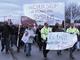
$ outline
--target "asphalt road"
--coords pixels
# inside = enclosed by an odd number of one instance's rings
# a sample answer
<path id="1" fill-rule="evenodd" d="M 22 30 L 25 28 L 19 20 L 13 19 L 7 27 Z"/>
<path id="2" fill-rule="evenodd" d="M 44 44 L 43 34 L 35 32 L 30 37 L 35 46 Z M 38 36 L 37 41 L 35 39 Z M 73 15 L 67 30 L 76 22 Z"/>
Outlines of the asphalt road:
<path id="1" fill-rule="evenodd" d="M 33 45 L 35 46 L 32 46 L 32 53 L 31 57 L 26 57 L 23 49 L 21 49 L 20 53 L 17 53 L 16 51 L 16 47 L 13 47 L 13 53 L 16 59 L 17 60 L 44 60 L 44 58 L 42 52 L 43 51 L 39 51 L 37 46 Z M 69 51 L 62 51 L 62 55 L 60 56 L 59 57 L 56 53 L 56 51 L 50 51 L 48 54 L 48 60 L 71 60 L 69 57 Z M 4 50 L 3 52 L 0 52 L 0 60 L 12 60 L 16 60 L 14 59 L 13 58 L 11 54 L 5 54 Z M 80 60 L 80 51 L 77 51 L 77 49 L 74 53 L 75 60 Z M 1 45 L 0 48 L 1 50 Z"/>

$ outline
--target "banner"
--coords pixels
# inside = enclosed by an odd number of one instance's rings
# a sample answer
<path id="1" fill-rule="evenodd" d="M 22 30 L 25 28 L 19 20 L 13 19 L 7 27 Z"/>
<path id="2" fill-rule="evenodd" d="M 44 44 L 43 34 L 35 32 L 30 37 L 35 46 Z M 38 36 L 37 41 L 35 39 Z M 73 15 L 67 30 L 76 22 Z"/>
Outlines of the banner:
<path id="1" fill-rule="evenodd" d="M 77 41 L 77 35 L 73 34 L 71 34 L 64 32 L 52 32 L 48 34 L 47 46 L 46 49 L 51 50 L 62 50 L 73 47 L 73 46 Z"/>
<path id="2" fill-rule="evenodd" d="M 62 24 L 62 22 L 65 18 L 65 4 L 63 3 L 35 3 L 33 4 L 25 4 L 24 7 L 24 12 L 25 16 L 26 16 L 34 20 L 36 20 L 36 21 L 38 25 L 42 25 L 46 22 L 50 25 L 56 25 L 54 24 L 58 23 Z"/>

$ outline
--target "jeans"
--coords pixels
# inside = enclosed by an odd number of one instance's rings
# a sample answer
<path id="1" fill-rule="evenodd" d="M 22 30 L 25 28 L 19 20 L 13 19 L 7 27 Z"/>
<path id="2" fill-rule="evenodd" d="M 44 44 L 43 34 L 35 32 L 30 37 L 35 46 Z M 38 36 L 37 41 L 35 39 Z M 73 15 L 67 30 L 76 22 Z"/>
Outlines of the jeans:
<path id="1" fill-rule="evenodd" d="M 31 55 L 31 49 L 32 43 L 26 43 L 26 55 Z"/>

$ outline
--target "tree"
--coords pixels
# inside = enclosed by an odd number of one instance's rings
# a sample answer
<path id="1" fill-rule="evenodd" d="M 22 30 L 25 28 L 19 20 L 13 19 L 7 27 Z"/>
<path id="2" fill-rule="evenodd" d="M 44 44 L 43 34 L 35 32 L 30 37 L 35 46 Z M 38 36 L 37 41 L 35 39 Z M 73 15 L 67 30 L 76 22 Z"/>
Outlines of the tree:
<path id="1" fill-rule="evenodd" d="M 78 5 L 74 3 L 67 5 L 65 9 L 65 19 L 67 23 L 67 20 L 71 20 L 71 14 L 72 16 L 72 20 L 78 20 L 80 19 L 76 17 L 80 17 L 80 5 Z"/>

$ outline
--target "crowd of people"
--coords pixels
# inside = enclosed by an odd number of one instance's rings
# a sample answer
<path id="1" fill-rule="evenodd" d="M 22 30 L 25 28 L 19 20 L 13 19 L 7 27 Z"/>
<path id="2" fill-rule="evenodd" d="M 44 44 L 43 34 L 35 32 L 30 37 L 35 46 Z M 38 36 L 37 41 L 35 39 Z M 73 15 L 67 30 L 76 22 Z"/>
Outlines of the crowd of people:
<path id="1" fill-rule="evenodd" d="M 17 52 L 21 51 L 20 50 L 20 46 L 22 46 L 24 44 L 21 40 L 21 38 L 23 35 L 25 28 L 23 26 L 20 28 L 20 32 L 19 29 L 19 25 L 13 25 L 11 22 L 9 25 L 8 21 L 6 21 L 0 26 L 0 30 L 1 44 L 2 48 L 1 51 L 2 53 L 5 49 L 5 51 L 8 55 L 9 51 L 10 46 L 11 47 L 13 47 L 14 44 L 17 48 Z M 17 39 L 19 38 L 18 45 L 17 43 Z M 18 30 L 20 33 L 18 35 Z M 18 38 L 18 36 L 19 36 L 19 37 Z"/>
<path id="2" fill-rule="evenodd" d="M 5 22 L 4 23 L 0 28 L 1 38 L 1 47 L 2 47 L 1 51 L 2 53 L 5 49 L 6 54 L 8 54 L 11 47 L 13 47 L 15 45 L 17 48 L 17 52 L 20 52 L 21 47 L 24 47 L 24 52 L 26 52 L 26 56 L 31 56 L 31 49 L 32 51 L 31 46 L 34 44 L 32 43 L 36 43 L 39 48 L 40 51 L 43 51 L 43 55 L 45 59 L 47 59 L 47 55 L 49 51 L 50 50 L 46 50 L 47 40 L 47 36 L 49 32 L 67 32 L 71 34 L 76 34 L 78 39 L 78 43 L 80 38 L 80 33 L 78 28 L 75 28 L 77 27 L 73 24 L 75 23 L 71 23 L 69 26 L 69 28 L 65 28 L 65 30 L 60 24 L 56 23 L 55 26 L 50 26 L 46 23 L 44 23 L 44 26 L 39 25 L 36 30 L 31 26 L 29 24 L 27 27 L 21 26 L 19 29 L 19 26 L 16 26 L 11 23 L 9 24 L 7 21 Z M 66 50 L 70 51 L 70 55 L 69 53 L 71 59 L 74 59 L 73 54 L 74 50 L 75 52 L 76 46 L 77 43 L 75 44 L 74 45 L 72 48 Z M 57 50 L 57 52 L 58 56 L 62 54 L 61 51 L 62 50 Z"/>

